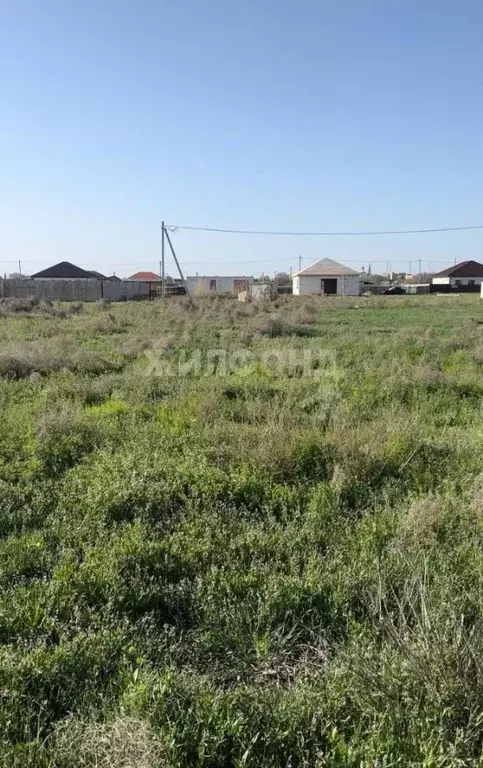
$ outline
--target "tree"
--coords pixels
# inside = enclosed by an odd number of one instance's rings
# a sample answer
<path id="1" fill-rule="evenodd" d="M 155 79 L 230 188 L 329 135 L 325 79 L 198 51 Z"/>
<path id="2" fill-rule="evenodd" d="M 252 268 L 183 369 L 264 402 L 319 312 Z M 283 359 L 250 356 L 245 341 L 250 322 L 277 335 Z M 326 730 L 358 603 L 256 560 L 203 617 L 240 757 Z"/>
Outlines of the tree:
<path id="1" fill-rule="evenodd" d="M 272 282 L 276 285 L 291 285 L 292 280 L 289 274 L 285 272 L 279 272 L 281 273 L 277 273 Z"/>

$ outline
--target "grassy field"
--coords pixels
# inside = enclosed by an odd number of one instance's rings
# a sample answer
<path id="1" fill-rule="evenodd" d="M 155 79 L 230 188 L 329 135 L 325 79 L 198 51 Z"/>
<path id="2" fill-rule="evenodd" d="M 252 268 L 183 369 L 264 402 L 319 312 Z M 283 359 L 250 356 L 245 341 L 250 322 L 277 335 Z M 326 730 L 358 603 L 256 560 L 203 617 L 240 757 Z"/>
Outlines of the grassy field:
<path id="1" fill-rule="evenodd" d="M 482 765 L 483 703 L 483 310 L 478 296 L 339 299 L 287 297 L 272 305 L 247 305 L 217 297 L 199 300 L 195 309 L 183 300 L 140 304 L 39 306 L 20 300 L 0 303 L 0 750 L 1 766 L 131 768 L 227 768 L 421 766 L 434 768 Z"/>

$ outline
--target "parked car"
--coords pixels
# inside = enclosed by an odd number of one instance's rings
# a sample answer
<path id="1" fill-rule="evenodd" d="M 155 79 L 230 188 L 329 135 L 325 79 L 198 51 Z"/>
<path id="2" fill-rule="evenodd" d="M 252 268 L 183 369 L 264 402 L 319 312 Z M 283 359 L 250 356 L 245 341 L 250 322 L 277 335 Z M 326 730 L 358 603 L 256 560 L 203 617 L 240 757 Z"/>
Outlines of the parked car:
<path id="1" fill-rule="evenodd" d="M 401 286 L 391 286 L 383 292 L 383 295 L 406 295 L 406 290 Z"/>

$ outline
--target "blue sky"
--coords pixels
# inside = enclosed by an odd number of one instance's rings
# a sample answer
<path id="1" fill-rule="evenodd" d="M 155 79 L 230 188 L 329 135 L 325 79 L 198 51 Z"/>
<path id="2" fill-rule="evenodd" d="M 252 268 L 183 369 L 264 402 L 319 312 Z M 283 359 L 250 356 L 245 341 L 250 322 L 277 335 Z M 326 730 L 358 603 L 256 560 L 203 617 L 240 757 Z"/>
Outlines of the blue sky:
<path id="1" fill-rule="evenodd" d="M 14 272 L 18 258 L 27 274 L 63 259 L 123 276 L 142 268 L 155 269 L 160 257 L 160 222 L 225 228 L 303 231 L 380 230 L 483 224 L 483 3 L 479 0 L 303 0 L 297 3 L 286 0 L 115 0 L 2 0 L 0 14 L 1 138 L 2 158 L 0 272 Z M 393 237 L 323 238 L 233 236 L 178 230 L 172 238 L 187 274 L 271 273 L 296 268 L 301 253 L 304 263 L 327 256 L 354 266 L 372 264 L 372 270 L 407 269 L 421 258 L 424 268 L 442 268 L 455 260 L 483 259 L 483 231 Z"/>

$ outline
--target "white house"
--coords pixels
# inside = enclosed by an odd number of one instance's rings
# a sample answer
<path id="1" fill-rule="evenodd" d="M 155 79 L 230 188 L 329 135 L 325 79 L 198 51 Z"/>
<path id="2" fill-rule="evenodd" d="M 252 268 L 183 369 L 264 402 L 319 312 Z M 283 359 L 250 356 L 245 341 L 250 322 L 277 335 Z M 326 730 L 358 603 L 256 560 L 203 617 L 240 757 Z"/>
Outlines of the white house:
<path id="1" fill-rule="evenodd" d="M 483 264 L 475 261 L 469 260 L 460 263 L 438 273 L 433 276 L 432 283 L 436 290 L 441 292 L 455 290 L 462 288 L 467 291 L 478 290 L 478 286 L 483 283 Z"/>
<path id="2" fill-rule="evenodd" d="M 359 295 L 360 289 L 358 272 L 331 259 L 324 258 L 293 274 L 293 295 L 319 294 L 324 295 L 352 296 Z"/>
<path id="3" fill-rule="evenodd" d="M 186 281 L 190 292 L 193 296 L 214 293 L 228 293 L 236 295 L 241 292 L 250 290 L 253 282 L 253 276 L 197 276 L 187 276 Z"/>

